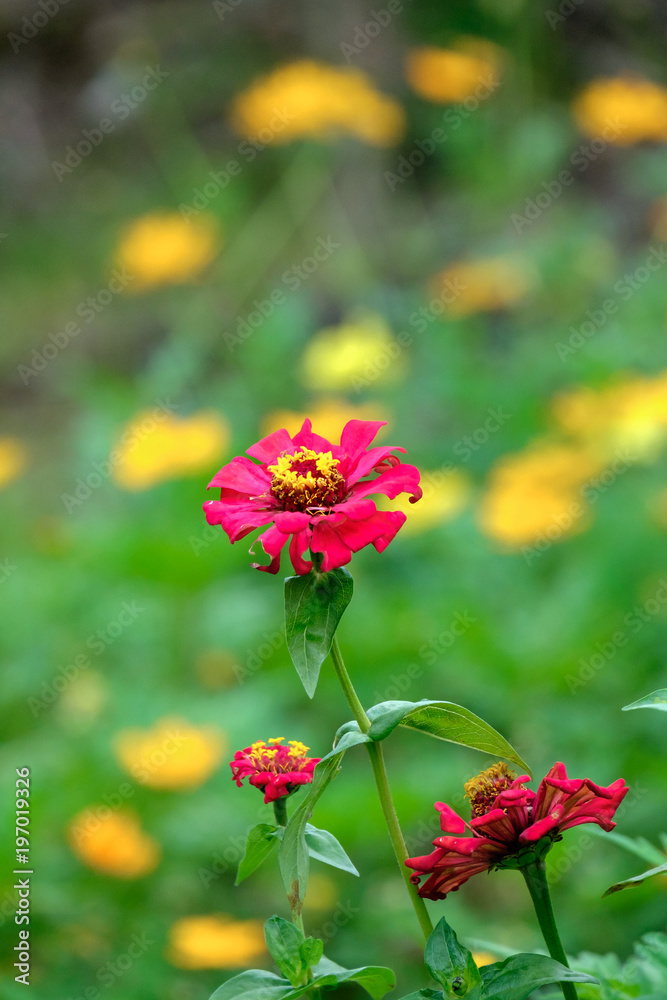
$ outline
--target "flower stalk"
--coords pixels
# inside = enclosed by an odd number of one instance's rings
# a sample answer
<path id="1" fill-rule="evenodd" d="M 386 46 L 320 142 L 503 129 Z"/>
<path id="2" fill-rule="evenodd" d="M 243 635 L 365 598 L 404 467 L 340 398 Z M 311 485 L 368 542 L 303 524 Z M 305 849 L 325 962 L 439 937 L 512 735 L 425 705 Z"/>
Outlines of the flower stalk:
<path id="1" fill-rule="evenodd" d="M 521 867 L 521 871 L 526 883 L 537 917 L 541 931 L 551 957 L 565 966 L 569 968 L 567 957 L 560 938 L 556 923 L 550 896 L 546 874 L 546 866 L 543 859 Z M 578 1000 L 578 996 L 575 986 L 572 982 L 562 981 L 560 984 L 565 1000 Z"/>
<path id="2" fill-rule="evenodd" d="M 370 742 L 365 744 L 371 763 L 379 798 L 395 856 L 422 931 L 427 940 L 434 929 L 423 899 L 417 893 L 405 864 L 408 854 L 391 793 L 381 744 L 376 742 Z M 367 733 L 372 725 L 356 693 L 342 657 L 336 636 L 333 637 L 331 655 L 337 675 L 347 701 L 362 732 Z"/>

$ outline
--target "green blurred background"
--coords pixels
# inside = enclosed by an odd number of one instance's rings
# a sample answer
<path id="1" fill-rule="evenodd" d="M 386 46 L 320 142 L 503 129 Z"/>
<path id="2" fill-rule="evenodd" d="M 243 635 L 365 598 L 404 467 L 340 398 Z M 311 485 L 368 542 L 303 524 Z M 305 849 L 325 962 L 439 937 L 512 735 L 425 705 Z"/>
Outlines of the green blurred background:
<path id="1" fill-rule="evenodd" d="M 428 473 L 425 505 L 381 557 L 369 548 L 353 558 L 355 595 L 338 635 L 364 704 L 395 697 L 449 699 L 466 705 L 503 732 L 540 777 L 556 760 L 603 785 L 622 775 L 632 788 L 618 831 L 657 842 L 664 825 L 666 730 L 661 712 L 620 713 L 623 705 L 664 684 L 667 481 L 661 449 L 667 426 L 666 283 L 660 269 L 667 191 L 667 92 L 662 90 L 667 10 L 647 2 L 547 4 L 502 0 L 329 5 L 258 0 L 213 4 L 6 0 L 0 18 L 7 42 L 2 63 L 2 398 L 3 826 L 12 845 L 15 767 L 32 768 L 32 991 L 35 997 L 204 1000 L 234 968 L 269 963 L 267 955 L 182 960 L 173 954 L 174 927 L 186 918 L 228 914 L 230 933 L 253 938 L 255 920 L 287 911 L 274 864 L 234 890 L 235 863 L 247 828 L 271 815 L 254 789 L 233 786 L 227 763 L 235 750 L 272 735 L 301 740 L 322 756 L 349 713 L 327 664 L 313 704 L 304 695 L 282 641 L 282 578 L 253 572 L 245 541 L 231 548 L 221 530 L 207 529 L 200 509 L 211 474 L 273 427 L 313 412 L 329 425 L 357 415 L 388 420 L 386 436 Z M 364 753 L 352 751 L 313 820 L 337 835 L 361 872 L 360 880 L 314 863 L 305 923 L 340 964 L 391 964 L 399 972 L 399 996 L 422 985 L 420 938 L 388 845 Z M 649 866 L 582 828 L 554 849 L 554 899 L 567 949 L 629 953 L 636 937 L 665 926 L 666 898 L 658 882 L 602 900 L 604 888 Z M 462 783 L 491 762 L 480 754 L 398 732 L 386 747 L 396 801 L 412 854 L 428 853 L 436 799 L 462 806 Z M 526 951 L 541 946 L 522 881 L 510 872 L 474 880 L 431 912 L 446 915 L 465 939 Z M 186 738 L 194 770 L 160 788 L 158 758 L 147 786 L 122 763 L 117 734 L 174 718 L 221 731 L 209 744 Z M 139 821 L 155 859 L 143 875 L 122 870 L 122 831 L 93 858 L 67 841 L 73 817 L 101 804 Z M 236 97 L 275 68 L 305 59 L 340 69 L 340 78 L 301 64 L 287 90 L 270 81 L 245 132 Z M 19 997 L 11 956 L 16 938 L 11 850 L 0 876 L 5 997 Z M 626 81 L 593 98 L 578 116 L 572 104 L 598 78 Z M 144 951 L 116 974 L 99 974 L 126 954 L 134 935 L 147 935 Z M 618 117 L 623 140 L 606 142 L 588 121 Z M 457 54 L 434 68 L 418 59 L 424 45 Z M 506 456 L 527 451 L 536 458 L 506 474 Z M 552 400 L 570 389 L 578 393 L 564 417 Z M 266 124 L 286 108 L 292 134 Z M 449 632 L 457 614 L 469 623 L 454 640 Z M 121 290 L 109 285 L 114 271 L 131 275 Z M 414 74 L 441 91 L 428 99 Z M 347 92 L 349 69 L 366 73 Z M 561 511 L 588 500 L 574 519 Z M 385 131 L 368 138 L 386 110 Z M 202 951 L 225 954 L 218 938 Z M 482 77 L 496 81 L 471 98 Z"/>

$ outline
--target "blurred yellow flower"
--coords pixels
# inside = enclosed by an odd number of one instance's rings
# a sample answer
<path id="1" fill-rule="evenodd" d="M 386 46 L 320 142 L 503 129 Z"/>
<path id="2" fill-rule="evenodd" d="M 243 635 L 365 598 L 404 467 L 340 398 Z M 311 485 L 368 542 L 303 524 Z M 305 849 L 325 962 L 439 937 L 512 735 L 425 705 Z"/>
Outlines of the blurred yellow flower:
<path id="1" fill-rule="evenodd" d="M 150 874 L 158 864 L 161 854 L 160 844 L 143 831 L 137 818 L 131 812 L 123 811 L 113 812 L 108 805 L 98 805 L 82 811 L 69 823 L 68 838 L 72 851 L 82 862 L 95 871 L 116 877 L 131 879 Z"/>
<path id="2" fill-rule="evenodd" d="M 354 405 L 336 397 L 322 400 L 308 408 L 307 412 L 301 413 L 284 410 L 273 411 L 263 419 L 261 427 L 262 434 L 267 435 L 282 428 L 286 429 L 291 436 L 297 433 L 306 418 L 311 418 L 313 430 L 333 443 L 339 442 L 342 429 L 347 422 L 352 419 L 367 420 L 386 420 L 386 414 L 382 413 L 376 404 L 370 403 Z"/>
<path id="3" fill-rule="evenodd" d="M 339 897 L 338 885 L 328 876 L 315 871 L 309 877 L 307 890 L 304 902 L 304 909 L 314 911 L 324 911 L 333 909 L 338 901 Z"/>
<path id="4" fill-rule="evenodd" d="M 481 312 L 490 312 L 510 308 L 522 300 L 530 290 L 534 282 L 532 273 L 525 263 L 517 258 L 501 256 L 452 263 L 431 282 L 431 289 L 438 300 L 442 302 L 444 312 L 455 319 Z"/>
<path id="5" fill-rule="evenodd" d="M 502 457 L 492 470 L 479 513 L 479 523 L 484 534 L 510 548 L 516 548 L 541 540 L 555 541 L 562 537 L 578 533 L 588 527 L 589 522 L 583 487 L 603 466 L 601 459 L 584 448 L 565 444 L 536 441 L 523 451 Z"/>
<path id="6" fill-rule="evenodd" d="M 222 731 L 215 727 L 195 727 L 180 717 L 167 717 L 157 721 L 151 729 L 127 729 L 118 734 L 114 742 L 114 750 L 117 758 L 126 771 L 139 783 L 157 789 L 177 790 L 195 788 L 205 782 L 218 767 L 226 746 Z"/>
<path id="7" fill-rule="evenodd" d="M 122 234 L 117 251 L 116 262 L 119 267 L 124 268 L 133 279 L 127 287 L 133 292 L 166 284 L 182 284 L 194 279 L 215 257 L 220 247 L 217 221 L 210 215 L 200 215 L 190 220 L 184 219 L 179 212 L 155 212 L 140 217 L 127 226 Z"/>
<path id="8" fill-rule="evenodd" d="M 303 383 L 312 390 L 328 391 L 345 389 L 350 390 L 369 386 L 377 381 L 392 381 L 401 375 L 405 366 L 405 345 L 401 343 L 400 337 L 395 337 L 382 317 L 374 313 L 360 311 L 352 315 L 339 326 L 326 328 L 315 334 L 306 346 L 302 359 L 301 369 Z"/>
<path id="9" fill-rule="evenodd" d="M 608 457 L 618 452 L 629 452 L 632 460 L 652 461 L 657 457 L 667 438 L 667 370 L 654 376 L 630 376 L 622 378 L 598 390 L 584 385 L 560 394 L 553 400 L 553 411 L 560 427 L 569 434 L 586 442 Z"/>
<path id="10" fill-rule="evenodd" d="M 609 143 L 621 146 L 627 146 L 644 141 L 667 141 L 667 89 L 640 77 L 625 76 L 621 77 L 600 78 L 593 81 L 578 95 L 573 104 L 573 114 L 580 130 L 590 136 L 599 137 Z"/>
<path id="11" fill-rule="evenodd" d="M 473 951 L 472 954 L 473 959 L 478 968 L 494 963 L 498 960 L 495 956 L 488 952 L 483 952 Z"/>
<path id="12" fill-rule="evenodd" d="M 254 961 L 266 952 L 262 924 L 256 920 L 238 921 L 225 914 L 192 916 L 179 920 L 171 927 L 166 955 L 169 961 L 178 968 L 190 970 L 207 969 L 240 968 Z"/>
<path id="13" fill-rule="evenodd" d="M 112 474 L 115 483 L 128 491 L 142 491 L 164 482 L 204 471 L 221 457 L 229 444 L 230 430 L 227 421 L 215 411 L 202 411 L 181 419 L 158 407 L 154 410 L 138 413 L 126 426 L 111 456 Z"/>
<path id="14" fill-rule="evenodd" d="M 379 505 L 383 509 L 404 511 L 407 519 L 401 531 L 408 534 L 417 534 L 428 531 L 438 525 L 452 520 L 465 508 L 471 493 L 470 481 L 466 475 L 458 469 L 447 473 L 438 470 L 431 472 L 422 472 L 420 481 L 423 491 L 423 496 L 417 503 L 411 504 L 406 494 L 402 495 L 391 501 L 383 499 Z"/>
<path id="15" fill-rule="evenodd" d="M 20 441 L 11 437 L 0 438 L 0 489 L 7 485 L 19 476 L 25 468 L 27 457 L 26 449 Z"/>
<path id="16" fill-rule="evenodd" d="M 351 134 L 371 145 L 383 147 L 395 144 L 403 136 L 405 121 L 403 109 L 395 100 L 376 90 L 371 79 L 362 71 L 349 67 L 337 67 L 309 60 L 300 60 L 280 67 L 254 82 L 250 87 L 235 98 L 231 108 L 231 120 L 236 131 L 260 144 L 260 148 L 271 143 L 285 144 L 303 136 L 325 141 L 342 133 Z"/>
<path id="17" fill-rule="evenodd" d="M 462 102 L 468 98 L 485 99 L 498 85 L 503 52 L 500 48 L 487 40 L 472 38 L 462 38 L 457 41 L 455 48 L 449 49 L 427 46 L 416 48 L 410 51 L 406 59 L 405 74 L 408 83 L 415 92 L 427 100 L 437 103 L 449 103 Z"/>

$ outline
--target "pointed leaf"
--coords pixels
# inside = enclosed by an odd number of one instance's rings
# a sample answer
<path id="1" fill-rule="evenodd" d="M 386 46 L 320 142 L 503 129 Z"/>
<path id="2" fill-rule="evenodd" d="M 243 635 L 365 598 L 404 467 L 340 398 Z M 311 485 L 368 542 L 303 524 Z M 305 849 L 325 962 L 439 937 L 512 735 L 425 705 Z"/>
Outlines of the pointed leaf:
<path id="1" fill-rule="evenodd" d="M 282 878 L 292 911 L 296 914 L 301 912 L 307 884 L 309 868 L 309 853 L 305 838 L 305 830 L 312 811 L 319 797 L 337 773 L 344 752 L 340 752 L 325 763 L 319 763 L 315 769 L 312 782 L 306 795 L 289 820 L 284 832 L 278 855 Z"/>
<path id="2" fill-rule="evenodd" d="M 264 970 L 248 970 L 228 980 L 219 987 L 210 998 L 210 1000 L 283 1000 L 292 994 L 293 988 L 290 982 Z"/>
<path id="3" fill-rule="evenodd" d="M 317 965 L 322 960 L 323 946 L 323 941 L 318 938 L 308 937 L 300 947 L 300 953 L 302 958 L 304 969 L 307 969 Z"/>
<path id="4" fill-rule="evenodd" d="M 425 988 L 407 995 L 400 1000 L 438 1000 L 439 997 L 442 1000 L 443 996 L 442 991 Z"/>
<path id="5" fill-rule="evenodd" d="M 575 982 L 598 983 L 595 978 L 586 974 L 576 972 L 549 957 L 531 954 L 517 954 L 500 963 L 495 963 L 482 967 L 481 972 L 485 997 L 494 1000 L 526 1000 L 537 987 L 559 982 Z"/>
<path id="6" fill-rule="evenodd" d="M 395 976 L 392 970 L 388 968 L 371 966 L 348 970 L 338 967 L 338 971 L 328 971 L 321 980 L 317 974 L 325 969 L 321 969 L 322 962 L 314 972 L 316 977 L 311 985 L 332 985 L 347 982 L 356 982 L 375 1000 L 379 1000 L 395 986 Z M 335 963 L 325 963 L 331 970 Z"/>
<path id="7" fill-rule="evenodd" d="M 446 997 L 465 997 L 481 983 L 481 977 L 471 952 L 465 946 L 461 945 L 454 931 L 443 916 L 438 923 L 428 939 L 425 952 L 425 963 L 432 977 L 442 986 Z"/>
<path id="8" fill-rule="evenodd" d="M 666 863 L 646 871 L 641 874 L 631 878 L 626 879 L 611 886 L 602 896 L 606 896 L 622 890 L 626 888 L 641 884 L 647 879 L 654 876 L 667 873 L 667 861 Z"/>
<path id="9" fill-rule="evenodd" d="M 300 950 L 305 940 L 303 932 L 290 922 L 278 916 L 273 916 L 264 923 L 264 931 L 267 947 L 281 973 L 295 986 L 305 969 Z"/>
<path id="10" fill-rule="evenodd" d="M 372 722 L 369 734 L 376 740 L 384 739 L 398 725 L 431 735 L 436 738 L 472 748 L 495 757 L 502 757 L 516 764 L 531 775 L 529 767 L 507 740 L 486 722 L 462 706 L 446 701 L 424 700 L 416 703 L 404 702 L 386 702 L 373 706 L 367 713 Z"/>
<path id="11" fill-rule="evenodd" d="M 340 738 L 333 749 L 325 757 L 321 758 L 321 762 L 325 761 L 345 750 L 362 743 L 372 742 L 371 736 L 363 733 L 357 729 L 357 731 L 351 730 L 344 733 Z"/>
<path id="12" fill-rule="evenodd" d="M 660 865 L 665 859 L 666 853 L 653 845 L 650 841 L 643 837 L 629 837 L 615 831 L 608 832 L 592 824 L 588 832 L 605 840 L 614 843 L 640 858 L 652 866 Z"/>
<path id="13" fill-rule="evenodd" d="M 245 848 L 245 853 L 239 864 L 235 885 L 237 886 L 258 868 L 278 844 L 277 827 L 261 823 L 256 826 L 249 832 Z"/>
<path id="14" fill-rule="evenodd" d="M 351 599 L 353 590 L 353 580 L 348 571 L 342 567 L 325 574 L 312 571 L 305 575 L 289 577 L 285 579 L 285 621 L 287 645 L 292 660 L 307 693 L 311 699 L 314 695 L 322 662 L 330 651 L 334 635 L 342 615 Z"/>
<path id="15" fill-rule="evenodd" d="M 336 838 L 328 831 L 316 828 L 307 822 L 304 834 L 310 857 L 321 861 L 329 865 L 348 872 L 359 877 L 358 871 Z"/>
<path id="16" fill-rule="evenodd" d="M 642 708 L 652 708 L 664 711 L 667 711 L 667 689 L 659 689 L 636 701 L 623 707 L 622 710 L 625 711 Z"/>

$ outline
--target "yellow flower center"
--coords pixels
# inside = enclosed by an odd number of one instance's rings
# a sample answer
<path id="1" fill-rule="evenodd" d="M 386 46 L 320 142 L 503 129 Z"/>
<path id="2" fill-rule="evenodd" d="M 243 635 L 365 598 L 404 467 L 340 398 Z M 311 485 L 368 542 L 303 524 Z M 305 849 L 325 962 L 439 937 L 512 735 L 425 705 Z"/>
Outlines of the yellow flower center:
<path id="1" fill-rule="evenodd" d="M 466 797 L 470 800 L 472 817 L 480 817 L 489 812 L 497 795 L 510 787 L 516 776 L 504 762 L 493 765 L 474 778 L 465 783 L 464 788 Z"/>
<path id="2" fill-rule="evenodd" d="M 277 462 L 267 468 L 272 473 L 271 486 L 271 493 L 286 511 L 305 511 L 311 508 L 321 508 L 330 507 L 342 500 L 346 493 L 344 477 L 338 471 L 339 461 L 333 458 L 331 452 L 318 453 L 306 447 L 292 454 L 284 454 L 278 457 Z"/>
<path id="3" fill-rule="evenodd" d="M 258 741 L 252 744 L 248 755 L 259 770 L 264 770 L 276 773 L 283 773 L 293 770 L 297 770 L 304 763 L 303 759 L 310 748 L 299 741 L 289 741 L 287 745 L 282 745 L 284 737 L 270 738 L 267 743 L 263 741 Z"/>

